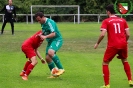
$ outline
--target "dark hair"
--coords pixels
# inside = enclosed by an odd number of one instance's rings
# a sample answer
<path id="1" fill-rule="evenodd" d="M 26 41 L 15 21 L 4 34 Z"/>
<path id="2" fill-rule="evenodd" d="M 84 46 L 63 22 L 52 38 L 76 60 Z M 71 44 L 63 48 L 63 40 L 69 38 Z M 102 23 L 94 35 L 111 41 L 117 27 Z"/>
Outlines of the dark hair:
<path id="1" fill-rule="evenodd" d="M 42 18 L 43 16 L 44 18 L 44 14 L 42 12 L 38 12 L 35 14 L 35 18 L 39 17 L 38 16 Z"/>
<path id="2" fill-rule="evenodd" d="M 106 9 L 108 11 L 112 14 L 115 14 L 114 5 L 111 4 L 107 6 Z"/>

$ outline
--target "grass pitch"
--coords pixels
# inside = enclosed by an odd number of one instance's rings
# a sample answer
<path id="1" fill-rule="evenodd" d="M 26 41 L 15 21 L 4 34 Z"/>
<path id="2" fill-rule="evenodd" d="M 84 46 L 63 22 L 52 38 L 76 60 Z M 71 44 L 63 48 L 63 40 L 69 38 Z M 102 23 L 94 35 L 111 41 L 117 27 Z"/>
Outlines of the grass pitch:
<path id="1" fill-rule="evenodd" d="M 106 46 L 106 36 L 104 39 L 101 43 L 97 49 L 93 49 L 94 44 L 95 44 L 100 33 L 99 28 L 100 28 L 100 24 L 94 23 L 83 23 L 79 24 L 67 23 L 57 23 L 57 24 L 64 39 L 64 43 L 62 47 L 57 53 L 66 71 L 65 73 L 58 78 L 54 79 L 49 79 L 47 78 L 50 74 L 47 64 L 42 64 L 38 58 L 38 63 L 34 69 L 29 76 L 29 80 L 27 81 L 23 81 L 19 75 L 24 65 L 26 60 L 25 56 L 21 50 L 21 46 L 22 42 L 33 34 L 40 29 L 41 29 L 40 24 L 36 23 L 35 24 L 15 23 L 15 35 L 11 35 L 11 31 L 10 24 L 7 24 L 3 35 L 0 35 L 0 84 L 0 88 L 98 88 L 103 85 L 102 68 L 102 60 L 103 56 Z M 129 88 L 127 79 L 123 69 L 123 66 L 120 60 L 114 58 L 112 62 L 110 64 L 110 82 L 111 88 Z M 131 66 L 132 74 L 133 72 L 133 27 L 132 22 L 129 22 L 130 32 L 131 32 L 131 36 L 129 40 L 129 55 L 128 59 Z M 42 56 L 45 57 L 45 50 L 46 42 L 45 40 L 41 47 L 39 47 L 39 50 Z M 0 23 L 1 27 L 3 23 Z"/>

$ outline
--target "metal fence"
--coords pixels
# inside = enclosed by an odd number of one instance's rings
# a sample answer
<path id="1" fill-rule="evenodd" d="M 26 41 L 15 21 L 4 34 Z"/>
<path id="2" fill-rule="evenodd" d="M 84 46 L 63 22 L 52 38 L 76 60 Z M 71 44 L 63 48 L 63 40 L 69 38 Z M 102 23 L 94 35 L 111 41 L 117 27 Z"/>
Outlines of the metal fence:
<path id="1" fill-rule="evenodd" d="M 50 18 L 54 17 L 55 16 L 72 16 L 73 17 L 73 21 L 74 25 L 76 23 L 78 23 L 77 17 L 78 19 L 78 14 L 46 14 L 44 15 Z M 103 17 L 108 16 L 105 14 L 80 14 L 80 19 L 82 17 L 86 17 L 84 16 L 89 17 L 93 17 L 91 16 L 96 17 L 97 22 L 99 23 L 102 16 Z M 31 16 L 31 14 L 15 14 L 18 16 L 25 16 L 26 23 L 29 24 L 27 23 L 32 23 Z M 128 14 L 124 15 L 125 16 L 130 16 L 131 17 L 131 21 L 133 21 L 133 14 Z M 4 19 L 4 14 L 0 14 L 0 16 L 2 16 L 3 21 Z M 122 17 L 123 17 L 123 15 L 119 14 L 115 14 Z M 80 22 L 82 22 L 81 20 Z M 34 17 L 34 14 L 33 15 Z M 34 20 L 35 20 L 35 19 L 34 18 Z"/>

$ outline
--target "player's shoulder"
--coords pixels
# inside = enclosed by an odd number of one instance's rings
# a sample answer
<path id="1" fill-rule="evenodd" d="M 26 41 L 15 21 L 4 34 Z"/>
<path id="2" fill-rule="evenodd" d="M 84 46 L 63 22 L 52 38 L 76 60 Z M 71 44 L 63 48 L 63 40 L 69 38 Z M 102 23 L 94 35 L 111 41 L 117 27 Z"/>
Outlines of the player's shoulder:
<path id="1" fill-rule="evenodd" d="M 120 18 L 121 20 L 126 21 L 124 18 Z"/>
<path id="2" fill-rule="evenodd" d="M 115 16 L 117 17 L 110 17 L 105 19 L 104 21 L 110 22 L 117 21 L 122 21 L 120 22 L 127 21 L 123 18 L 122 18 Z"/>
<path id="3" fill-rule="evenodd" d="M 49 22 L 50 21 L 55 21 L 53 19 L 49 18 L 47 18 Z"/>
<path id="4" fill-rule="evenodd" d="M 49 18 L 47 20 L 48 23 L 54 24 L 55 22 L 53 19 Z"/>
<path id="5" fill-rule="evenodd" d="M 117 17 L 116 21 L 123 22 L 125 23 L 127 21 L 123 18 L 119 17 Z"/>
<path id="6" fill-rule="evenodd" d="M 46 22 L 50 22 L 52 20 L 50 18 L 46 18 Z"/>
<path id="7" fill-rule="evenodd" d="M 103 23 L 108 22 L 109 18 L 106 18 L 102 21 Z"/>

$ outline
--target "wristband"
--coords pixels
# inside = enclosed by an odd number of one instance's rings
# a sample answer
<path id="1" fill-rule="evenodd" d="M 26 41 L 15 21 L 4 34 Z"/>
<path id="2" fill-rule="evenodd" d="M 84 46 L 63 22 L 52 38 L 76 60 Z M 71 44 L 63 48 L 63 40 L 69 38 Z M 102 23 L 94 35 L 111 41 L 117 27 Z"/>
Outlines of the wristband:
<path id="1" fill-rule="evenodd" d="M 43 60 L 43 58 L 40 59 Z"/>

